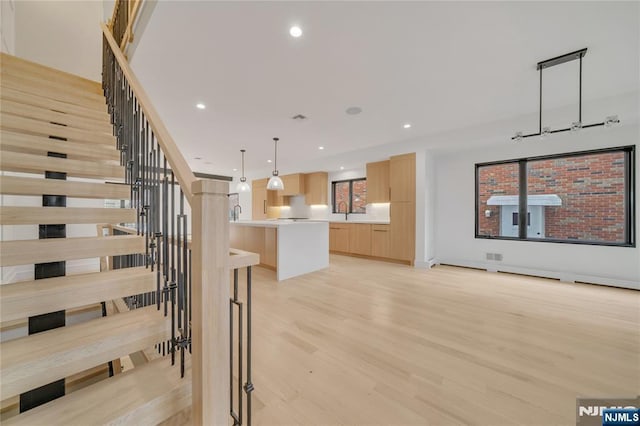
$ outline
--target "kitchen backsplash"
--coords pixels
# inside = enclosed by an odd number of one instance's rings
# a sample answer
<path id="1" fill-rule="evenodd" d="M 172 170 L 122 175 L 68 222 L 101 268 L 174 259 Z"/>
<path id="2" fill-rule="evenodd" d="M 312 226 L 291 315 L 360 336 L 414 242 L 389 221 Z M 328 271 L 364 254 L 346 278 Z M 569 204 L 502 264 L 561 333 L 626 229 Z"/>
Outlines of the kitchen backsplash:
<path id="1" fill-rule="evenodd" d="M 306 218 L 318 220 L 345 221 L 345 214 L 335 214 L 331 213 L 331 206 L 310 206 L 305 203 L 305 196 L 295 196 L 290 198 L 289 206 L 284 206 L 280 208 L 280 218 Z M 350 214 L 349 217 L 352 220 L 366 220 L 388 222 L 390 217 L 389 214 L 389 203 L 367 204 L 365 214 Z"/>

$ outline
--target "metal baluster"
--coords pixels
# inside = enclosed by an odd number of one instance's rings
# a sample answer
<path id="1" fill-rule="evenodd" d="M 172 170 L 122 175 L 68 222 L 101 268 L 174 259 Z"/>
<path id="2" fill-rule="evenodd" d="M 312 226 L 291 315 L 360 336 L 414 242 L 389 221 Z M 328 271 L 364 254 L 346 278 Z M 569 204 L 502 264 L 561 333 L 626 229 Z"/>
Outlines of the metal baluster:
<path id="1" fill-rule="evenodd" d="M 177 324 L 179 331 L 182 327 L 182 319 L 183 299 L 184 295 L 183 293 L 182 270 L 182 262 L 181 258 L 182 250 L 182 244 L 183 232 L 181 228 L 182 226 L 182 216 L 184 211 L 183 198 L 180 196 L 180 205 L 179 212 L 176 218 L 176 222 L 177 234 L 175 244 L 176 242 L 176 266 L 177 272 L 176 276 L 177 280 L 177 292 L 178 296 L 177 303 L 177 310 L 178 314 L 177 319 Z M 182 191 L 180 188 L 180 195 L 182 195 Z"/>
<path id="2" fill-rule="evenodd" d="M 175 214 L 175 176 L 172 170 L 171 172 L 171 187 L 170 185 L 171 195 L 170 199 L 171 205 L 170 211 L 171 229 L 171 281 L 170 285 L 171 295 L 171 353 L 172 366 L 175 364 L 175 353 L 177 340 L 176 335 L 176 291 L 177 287 L 176 276 L 176 262 L 175 264 L 177 248 L 176 233 L 175 225 L 176 227 L 177 218 Z"/>
<path id="3" fill-rule="evenodd" d="M 187 216 L 184 212 L 184 193 L 181 189 L 181 211 L 183 222 L 183 230 L 184 234 L 182 252 L 183 269 L 182 284 L 182 291 L 183 299 L 182 303 L 183 309 L 183 336 L 185 340 L 183 350 L 186 349 L 186 345 L 190 343 L 190 325 L 188 320 L 187 281 L 190 277 L 191 272 L 188 268 L 188 223 Z"/>
<path id="4" fill-rule="evenodd" d="M 247 425 L 251 426 L 252 400 L 251 398 L 254 387 L 252 381 L 252 266 L 247 266 L 247 291 L 246 295 L 247 313 L 247 362 L 246 366 L 247 372 L 247 381 L 244 386 L 247 400 Z"/>
<path id="5" fill-rule="evenodd" d="M 234 328 L 233 309 L 234 301 L 237 297 L 238 268 L 234 269 L 234 295 L 229 304 L 230 331 L 229 338 L 229 351 L 230 369 L 229 382 L 230 404 L 230 414 L 234 421 L 234 426 L 238 424 L 238 419 L 234 411 L 233 381 L 233 370 L 234 366 L 233 357 L 233 342 Z"/>
<path id="6" fill-rule="evenodd" d="M 157 165 L 159 161 L 156 149 L 156 141 L 152 132 L 151 137 L 152 146 L 151 159 L 153 190 L 154 230 L 156 259 L 154 263 L 156 267 L 156 305 L 158 310 L 160 310 L 161 296 L 161 245 L 161 239 L 162 235 L 160 225 L 160 199 L 159 176 L 159 168 Z"/>
<path id="7" fill-rule="evenodd" d="M 166 158 L 164 158 L 163 177 L 163 198 L 162 202 L 163 208 L 163 228 L 162 232 L 163 236 L 163 272 L 164 288 L 163 292 L 164 304 L 164 315 L 168 316 L 168 308 L 167 303 L 169 288 L 168 275 L 169 277 L 168 250 L 169 252 L 168 241 L 168 187 L 167 164 Z"/>
<path id="8" fill-rule="evenodd" d="M 192 348 L 191 344 L 192 336 L 191 322 L 192 320 L 192 253 L 191 249 L 188 250 L 189 256 L 189 273 L 188 277 L 189 281 L 188 302 L 188 307 L 189 329 L 189 352 L 191 353 Z"/>

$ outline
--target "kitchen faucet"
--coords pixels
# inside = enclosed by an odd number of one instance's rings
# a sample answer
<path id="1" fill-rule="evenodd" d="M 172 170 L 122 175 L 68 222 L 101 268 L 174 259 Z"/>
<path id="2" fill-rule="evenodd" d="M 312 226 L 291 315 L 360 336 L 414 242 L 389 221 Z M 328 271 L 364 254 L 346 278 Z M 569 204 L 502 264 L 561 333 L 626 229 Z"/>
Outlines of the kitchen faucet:
<path id="1" fill-rule="evenodd" d="M 344 201 L 342 201 L 338 203 L 338 212 L 340 212 L 340 208 L 344 203 L 345 211 L 345 221 L 349 220 L 348 219 L 348 207 L 346 202 Z"/>
<path id="2" fill-rule="evenodd" d="M 233 207 L 233 220 L 236 221 L 239 219 L 239 214 L 243 213 L 242 212 L 241 206 L 238 204 Z M 236 208 L 240 210 L 237 212 Z"/>

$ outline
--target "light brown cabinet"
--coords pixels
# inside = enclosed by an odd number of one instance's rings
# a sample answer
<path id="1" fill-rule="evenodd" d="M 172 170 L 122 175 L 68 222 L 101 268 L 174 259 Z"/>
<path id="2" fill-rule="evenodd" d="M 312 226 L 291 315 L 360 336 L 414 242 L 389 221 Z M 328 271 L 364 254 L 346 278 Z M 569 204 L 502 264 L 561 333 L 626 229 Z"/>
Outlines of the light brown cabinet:
<path id="1" fill-rule="evenodd" d="M 272 208 L 284 205 L 284 196 L 277 191 L 267 190 L 268 179 L 252 180 L 252 220 L 262 220 L 271 217 L 277 217 Z"/>
<path id="2" fill-rule="evenodd" d="M 262 179 L 258 180 L 252 180 L 252 220 L 259 220 L 267 218 L 267 191 L 266 187 L 268 180 L 266 179 Z"/>
<path id="3" fill-rule="evenodd" d="M 265 266 L 272 269 L 276 269 L 277 265 L 277 229 L 264 227 L 246 226 L 238 224 L 230 224 L 230 247 L 259 254 L 260 258 L 260 265 Z"/>
<path id="4" fill-rule="evenodd" d="M 397 203 L 400 207 L 392 208 L 392 219 L 391 224 L 336 223 L 332 221 L 329 226 L 329 244 L 330 252 L 353 255 L 380 258 L 409 263 L 414 260 L 415 235 L 411 230 L 414 226 L 412 220 L 415 215 L 415 209 L 407 203 Z M 394 215 L 397 219 L 395 228 L 393 224 Z"/>
<path id="5" fill-rule="evenodd" d="M 304 174 L 296 173 L 297 174 L 292 174 L 281 176 L 283 182 L 284 190 L 278 191 L 280 196 L 290 196 L 303 195 L 305 192 L 305 181 Z"/>
<path id="6" fill-rule="evenodd" d="M 367 203 L 382 203 L 390 201 L 390 160 L 386 160 L 372 163 L 367 163 L 366 168 L 367 190 Z"/>
<path id="7" fill-rule="evenodd" d="M 389 241 L 390 257 L 394 259 L 413 262 L 415 255 L 415 202 L 392 202 L 390 206 L 390 228 Z"/>
<path id="8" fill-rule="evenodd" d="M 390 199 L 391 203 L 396 202 L 415 202 L 415 194 L 416 190 L 415 185 L 416 174 L 415 169 L 416 162 L 415 153 L 391 156 L 390 161 L 389 175 L 390 179 Z"/>
<path id="9" fill-rule="evenodd" d="M 328 204 L 328 172 L 316 172 L 314 173 L 305 174 L 304 184 L 305 190 L 305 200 L 307 205 L 324 205 Z"/>
<path id="10" fill-rule="evenodd" d="M 371 224 L 349 224 L 349 252 L 355 254 L 370 256 L 371 254 Z"/>
<path id="11" fill-rule="evenodd" d="M 379 225 L 375 224 L 377 225 L 372 225 L 371 236 L 371 256 L 378 257 L 387 258 L 391 257 L 390 252 L 390 225 Z"/>
<path id="12" fill-rule="evenodd" d="M 330 252 L 349 253 L 350 249 L 350 227 L 346 224 L 342 224 L 330 223 L 329 228 L 329 248 Z"/>

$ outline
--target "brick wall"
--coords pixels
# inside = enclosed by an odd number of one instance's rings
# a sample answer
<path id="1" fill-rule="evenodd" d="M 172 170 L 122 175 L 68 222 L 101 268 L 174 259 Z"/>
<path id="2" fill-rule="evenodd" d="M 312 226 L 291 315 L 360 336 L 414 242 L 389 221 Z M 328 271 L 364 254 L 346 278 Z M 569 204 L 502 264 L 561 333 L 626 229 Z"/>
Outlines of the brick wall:
<path id="1" fill-rule="evenodd" d="M 562 206 L 545 206 L 545 236 L 549 238 L 597 241 L 624 242 L 624 193 L 624 152 L 611 152 L 559 159 L 535 161 L 527 162 L 528 195 L 543 194 L 556 194 L 562 199 Z M 516 163 L 482 167 L 479 171 L 479 215 L 480 235 L 499 236 L 500 228 L 499 206 L 486 206 L 486 200 L 492 195 L 515 195 L 518 191 L 518 165 Z M 486 218 L 483 212 L 489 208 L 492 212 L 491 217 Z"/>
<path id="2" fill-rule="evenodd" d="M 339 213 L 344 213 L 348 210 L 349 202 L 349 182 L 337 182 L 334 186 L 335 200 L 335 205 L 333 206 L 334 212 Z"/>
<path id="3" fill-rule="evenodd" d="M 352 208 L 351 212 L 356 213 L 366 213 L 366 180 L 353 181 L 353 193 Z M 344 182 L 338 182 L 334 184 L 335 200 L 334 212 L 339 213 L 344 213 L 345 205 L 340 203 L 345 202 L 347 207 L 349 204 L 349 181 Z"/>
<path id="4" fill-rule="evenodd" d="M 352 212 L 359 213 L 366 213 L 367 194 L 366 189 L 366 180 L 361 180 L 353 182 L 353 201 Z"/>
<path id="5" fill-rule="evenodd" d="M 478 213 L 479 235 L 494 236 L 500 236 L 500 206 L 486 204 L 488 199 L 493 195 L 513 195 L 517 196 L 519 191 L 518 174 L 518 162 L 480 167 L 478 173 L 478 199 L 479 204 Z M 488 218 L 484 212 L 490 211 L 490 215 Z"/>

